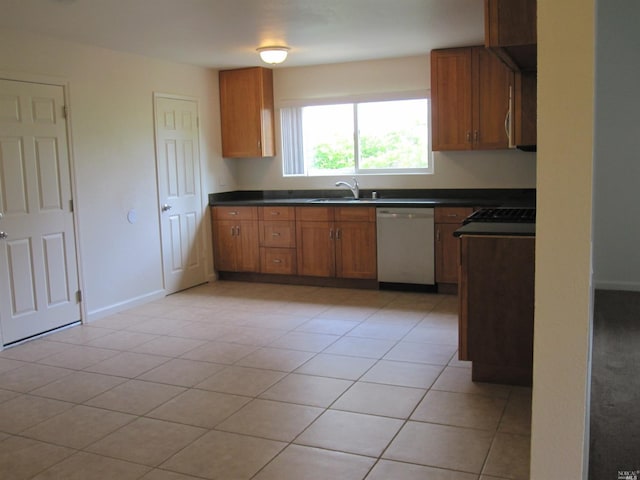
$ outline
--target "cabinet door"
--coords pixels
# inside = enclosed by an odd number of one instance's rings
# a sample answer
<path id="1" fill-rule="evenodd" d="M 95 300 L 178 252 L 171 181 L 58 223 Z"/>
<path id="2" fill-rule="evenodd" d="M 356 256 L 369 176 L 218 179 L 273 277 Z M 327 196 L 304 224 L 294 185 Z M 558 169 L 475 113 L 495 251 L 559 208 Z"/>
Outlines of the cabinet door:
<path id="1" fill-rule="evenodd" d="M 249 272 L 258 272 L 260 268 L 259 237 L 258 232 L 258 221 L 242 221 L 238 223 L 237 234 L 235 239 L 236 247 L 236 271 Z"/>
<path id="2" fill-rule="evenodd" d="M 518 45 L 529 45 L 537 43 L 536 20 L 536 0 L 485 0 L 485 47 L 504 47 Z"/>
<path id="3" fill-rule="evenodd" d="M 459 263 L 460 259 L 459 252 L 459 239 L 454 237 L 453 233 L 458 229 L 460 225 L 455 223 L 444 223 L 442 224 L 436 224 L 436 283 L 444 283 L 457 284 L 459 275 Z"/>
<path id="4" fill-rule="evenodd" d="M 213 222 L 213 245 L 215 269 L 219 271 L 236 271 L 236 238 L 235 229 L 237 222 L 230 220 L 219 220 Z"/>
<path id="5" fill-rule="evenodd" d="M 337 224 L 336 235 L 336 276 L 343 278 L 372 279 L 377 278 L 377 263 L 376 230 L 375 223 L 371 222 L 341 222 Z"/>
<path id="6" fill-rule="evenodd" d="M 219 71 L 219 77 L 222 143 L 222 151 L 223 157 L 231 158 L 275 156 L 274 124 L 272 70 L 259 67 L 233 70 Z"/>
<path id="7" fill-rule="evenodd" d="M 514 84 L 514 74 L 499 59 L 483 47 L 474 47 L 472 51 L 473 93 L 473 149 L 504 149 L 509 148 L 509 138 L 506 126 L 507 115 L 510 109 L 509 92 Z"/>
<path id="8" fill-rule="evenodd" d="M 296 225 L 296 234 L 298 273 L 299 275 L 312 276 L 331 277 L 335 276 L 335 230 L 332 222 L 320 221 L 316 222 L 310 221 L 298 221 Z"/>
<path id="9" fill-rule="evenodd" d="M 435 50 L 431 51 L 431 97 L 432 119 L 432 147 L 433 151 L 450 150 L 467 150 L 472 148 L 471 138 L 472 126 L 471 106 L 472 102 L 471 73 L 471 48 L 457 48 L 455 49 Z"/>

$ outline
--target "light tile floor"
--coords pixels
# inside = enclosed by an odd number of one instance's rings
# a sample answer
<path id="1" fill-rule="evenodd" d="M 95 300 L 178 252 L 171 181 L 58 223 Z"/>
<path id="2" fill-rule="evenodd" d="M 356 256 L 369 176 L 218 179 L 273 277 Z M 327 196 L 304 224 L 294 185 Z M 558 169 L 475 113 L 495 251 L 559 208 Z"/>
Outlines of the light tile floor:
<path id="1" fill-rule="evenodd" d="M 433 294 L 220 282 L 197 287 L 112 316 L 43 337 L 0 352 L 0 479 L 122 479 L 173 480 L 204 479 L 308 480 L 465 480 L 528 479 L 531 399 L 531 389 L 470 382 L 470 364 L 456 360 L 457 328 L 457 297 Z"/>

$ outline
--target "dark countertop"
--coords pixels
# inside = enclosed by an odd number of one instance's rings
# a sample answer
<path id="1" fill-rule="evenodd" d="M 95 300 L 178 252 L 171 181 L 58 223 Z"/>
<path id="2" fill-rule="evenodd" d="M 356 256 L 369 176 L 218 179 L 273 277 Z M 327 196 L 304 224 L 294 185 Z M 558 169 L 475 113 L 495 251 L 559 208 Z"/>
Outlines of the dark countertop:
<path id="1" fill-rule="evenodd" d="M 535 236 L 535 223 L 505 223 L 483 222 L 471 222 L 457 229 L 454 233 L 454 237 L 469 236 Z"/>
<path id="2" fill-rule="evenodd" d="M 248 206 L 265 206 L 269 205 L 292 206 L 327 206 L 334 205 L 367 206 L 422 207 L 440 206 L 479 207 L 513 206 L 524 207 L 535 207 L 535 189 L 398 189 L 376 190 L 378 198 L 372 199 L 372 190 L 360 190 L 360 200 L 355 200 L 349 196 L 345 196 L 345 191 L 341 189 L 327 190 L 238 191 L 213 194 L 209 194 L 209 205 Z"/>

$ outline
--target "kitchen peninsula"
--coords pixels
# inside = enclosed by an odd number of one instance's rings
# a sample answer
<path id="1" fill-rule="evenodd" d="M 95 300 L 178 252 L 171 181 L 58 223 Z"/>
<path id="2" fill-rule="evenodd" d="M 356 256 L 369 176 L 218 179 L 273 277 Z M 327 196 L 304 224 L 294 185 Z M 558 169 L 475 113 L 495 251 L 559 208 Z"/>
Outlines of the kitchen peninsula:
<path id="1" fill-rule="evenodd" d="M 459 338 L 459 359 L 472 361 L 472 380 L 476 381 L 530 386 L 532 382 L 534 299 L 535 237 L 535 209 L 487 209 L 476 212 L 477 221 L 472 220 L 454 233 L 460 240 Z"/>

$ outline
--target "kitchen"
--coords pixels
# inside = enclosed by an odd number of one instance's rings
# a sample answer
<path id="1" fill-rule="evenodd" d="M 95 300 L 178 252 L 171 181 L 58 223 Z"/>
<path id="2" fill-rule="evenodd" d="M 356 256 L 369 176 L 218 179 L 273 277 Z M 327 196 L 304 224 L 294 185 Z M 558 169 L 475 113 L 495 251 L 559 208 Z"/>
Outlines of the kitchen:
<path id="1" fill-rule="evenodd" d="M 71 87 L 75 169 L 86 307 L 88 318 L 106 315 L 120 308 L 156 298 L 162 294 L 161 269 L 158 261 L 157 210 L 151 116 L 150 91 L 186 92 L 201 99 L 202 152 L 211 160 L 203 166 L 203 180 L 212 192 L 261 187 L 260 177 L 272 188 L 286 188 L 275 165 L 252 160 L 246 164 L 222 159 L 217 131 L 217 81 L 215 72 L 46 38 L 38 35 L 3 29 L 0 54 L 4 71 L 23 72 L 32 79 L 47 75 L 69 79 Z M 551 320 L 540 323 L 539 366 L 539 410 L 534 405 L 534 426 L 539 419 L 540 430 L 534 433 L 532 465 L 539 478 L 570 478 L 582 469 L 586 382 L 583 368 L 572 369 L 569 365 L 586 364 L 585 343 L 585 305 L 589 304 L 585 288 L 568 288 L 576 278 L 587 278 L 584 244 L 589 242 L 590 211 L 584 205 L 591 196 L 591 177 L 575 174 L 589 169 L 584 159 L 590 158 L 592 142 L 590 121 L 593 90 L 588 81 L 577 84 L 571 81 L 577 69 L 584 78 L 591 78 L 593 50 L 584 47 L 593 36 L 593 6 L 574 1 L 571 6 L 585 14 L 577 18 L 573 10 L 550 2 L 540 2 L 540 46 L 539 71 L 543 71 L 539 114 L 548 120 L 539 133 L 541 139 L 537 156 L 539 213 L 538 242 L 543 241 L 537 274 L 542 285 L 536 301 L 542 319 L 561 315 L 566 322 L 560 332 Z M 490 154 L 470 152 L 438 155 L 448 162 L 436 162 L 437 174 L 428 188 L 455 186 L 466 188 L 502 185 L 530 187 L 535 184 L 535 166 L 521 156 L 514 163 L 510 153 Z M 350 65 L 337 65 L 334 69 L 291 69 L 292 81 L 300 74 L 311 81 L 320 76 L 328 82 L 341 73 L 375 83 L 378 75 L 369 75 L 375 64 Z M 410 89 L 428 78 L 426 58 L 417 58 L 412 61 L 399 59 L 380 62 L 393 70 L 382 75 L 404 83 L 392 73 L 396 68 L 408 74 Z M 134 206 L 138 212 L 138 224 L 127 224 L 126 212 Z M 417 186 L 419 180 L 409 177 L 407 186 Z M 552 390 L 568 401 L 557 403 Z M 575 219 L 571 227 L 562 228 L 568 218 Z M 389 186 L 398 186 L 400 179 L 391 178 Z M 581 39 L 579 48 L 571 41 L 574 37 Z M 584 200 L 567 202 L 567 196 Z M 556 283 L 558 275 L 568 282 Z M 326 188 L 318 183 L 309 188 Z M 104 232 L 119 232 L 115 237 Z M 566 64 L 567 56 L 575 60 Z M 566 111 L 553 105 L 564 105 Z M 562 85 L 558 92 L 553 85 Z"/>

